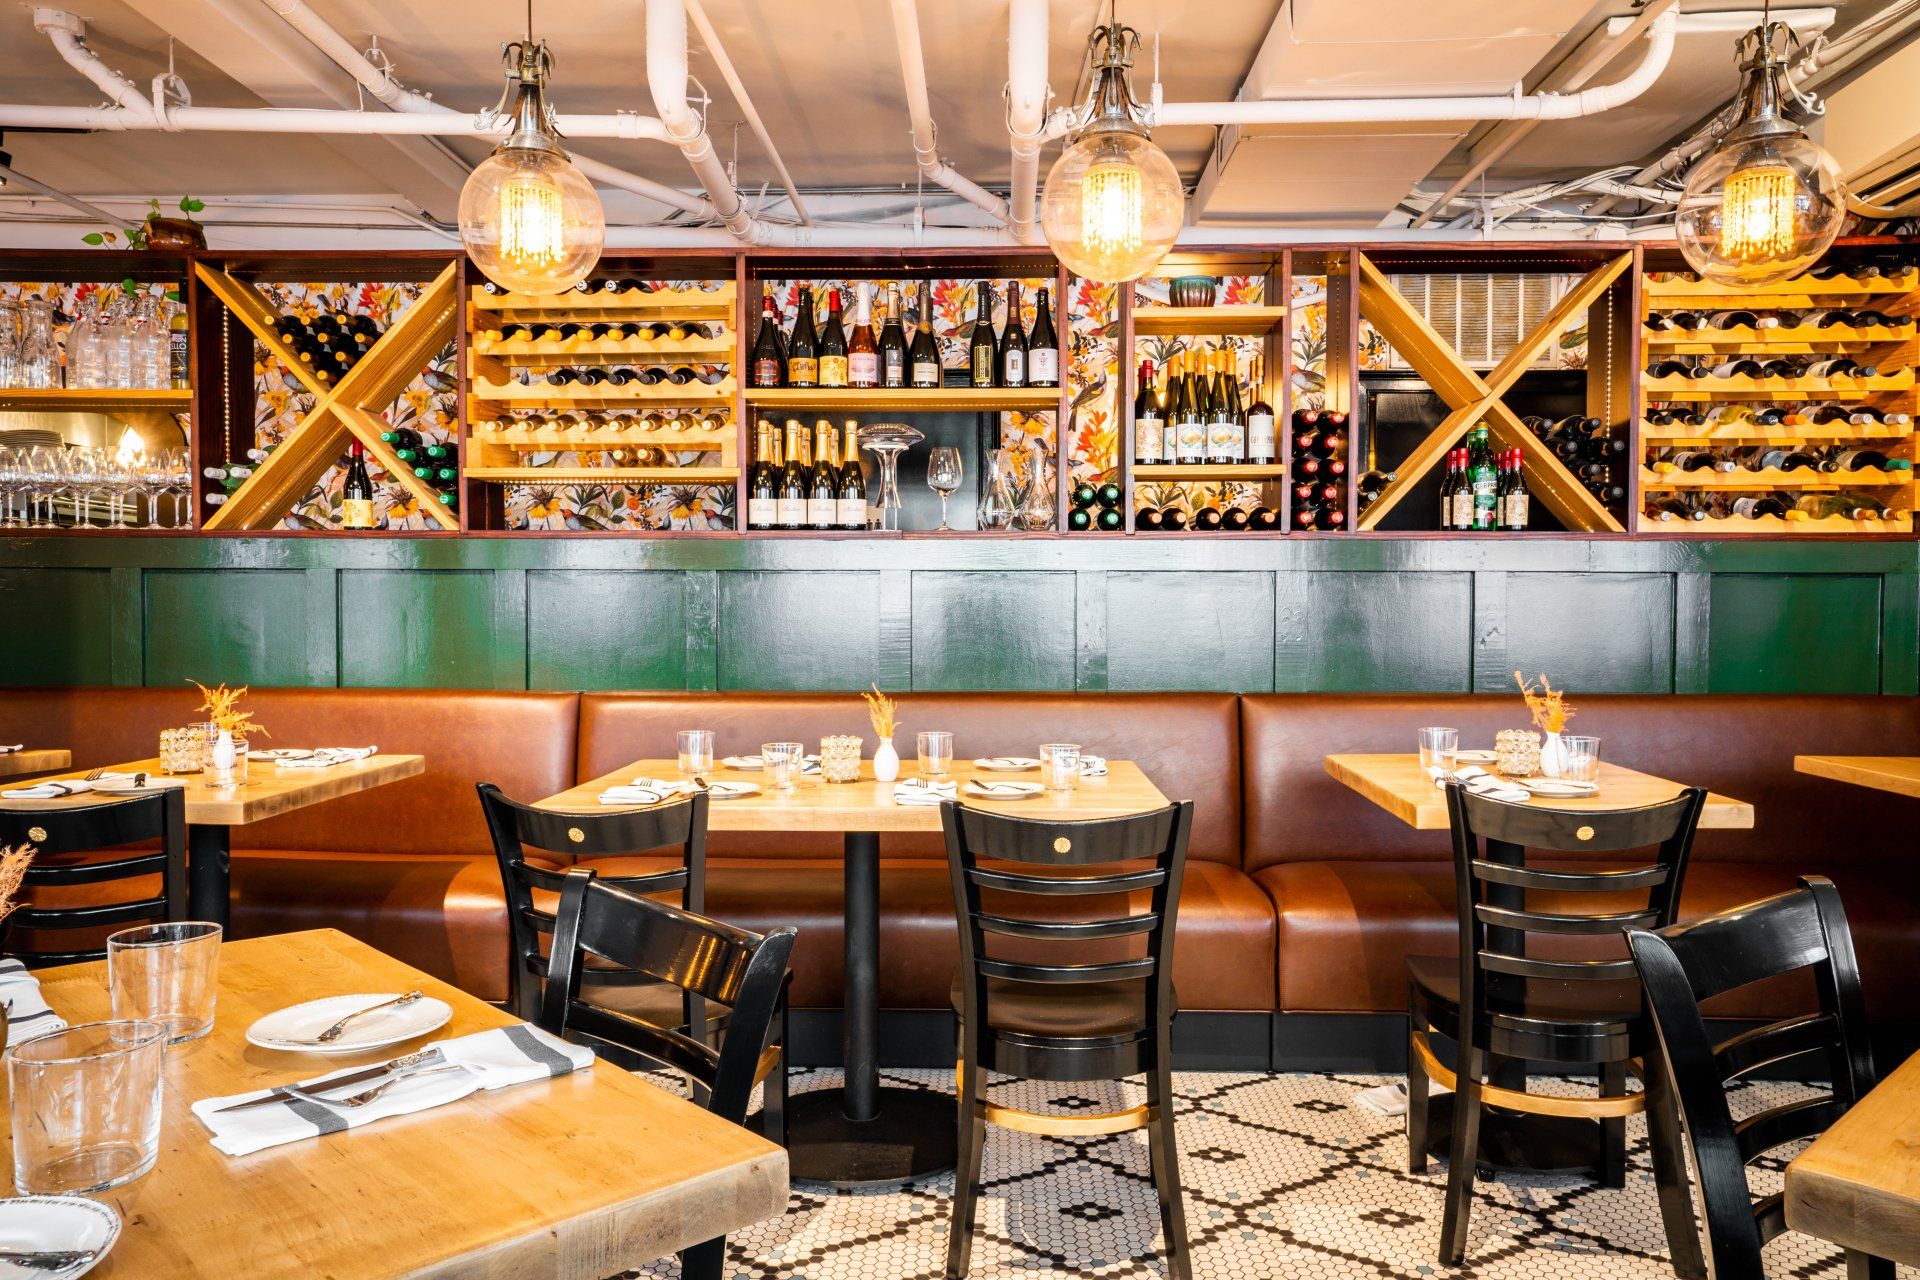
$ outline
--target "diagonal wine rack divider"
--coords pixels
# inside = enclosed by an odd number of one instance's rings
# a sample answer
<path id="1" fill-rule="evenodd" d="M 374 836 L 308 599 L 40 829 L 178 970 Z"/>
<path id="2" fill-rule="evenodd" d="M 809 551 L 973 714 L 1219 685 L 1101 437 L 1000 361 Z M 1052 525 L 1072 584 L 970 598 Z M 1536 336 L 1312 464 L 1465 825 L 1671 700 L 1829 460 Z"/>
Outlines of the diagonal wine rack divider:
<path id="1" fill-rule="evenodd" d="M 407 490 L 434 521 L 447 530 L 458 530 L 458 516 L 440 503 L 437 492 L 414 474 L 380 437 L 386 425 L 380 414 L 456 335 L 458 262 L 446 268 L 331 388 L 321 384 L 277 332 L 279 314 L 256 288 L 206 263 L 195 263 L 196 274 L 316 399 L 315 406 L 204 524 L 206 530 L 255 530 L 269 527 L 284 518 L 338 458 L 347 437 L 355 437 L 392 480 Z"/>
<path id="2" fill-rule="evenodd" d="M 1525 425 L 1503 399 L 1520 377 L 1575 316 L 1601 299 L 1612 284 L 1633 265 L 1630 252 L 1602 264 L 1580 280 L 1520 343 L 1513 347 L 1485 379 L 1472 369 L 1362 252 L 1356 252 L 1360 312 L 1452 408 L 1448 415 L 1418 444 L 1396 470 L 1396 477 L 1360 515 L 1357 528 L 1371 531 L 1476 421 L 1484 420 L 1495 443 L 1520 450 L 1534 495 L 1572 530 L 1625 532 L 1623 526 Z"/>

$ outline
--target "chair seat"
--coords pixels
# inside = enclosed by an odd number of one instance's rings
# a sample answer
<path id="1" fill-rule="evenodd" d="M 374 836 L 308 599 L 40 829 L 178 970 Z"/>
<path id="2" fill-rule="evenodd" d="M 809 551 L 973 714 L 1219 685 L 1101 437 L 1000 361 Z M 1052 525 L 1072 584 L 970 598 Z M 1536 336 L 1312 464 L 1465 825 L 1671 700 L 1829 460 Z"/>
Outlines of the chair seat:
<path id="1" fill-rule="evenodd" d="M 1640 983 L 1634 978 L 1595 981 L 1498 977 L 1487 992 L 1487 1018 L 1483 1028 L 1491 1032 L 1570 1041 L 1569 1049 L 1583 1040 L 1628 1042 L 1636 1053 L 1645 1035 Z M 1456 1039 L 1460 1001 L 1460 962 L 1455 958 L 1413 956 L 1406 963 L 1416 999 L 1435 1030 Z M 1499 1044 L 1486 1046 L 1498 1052 Z"/>
<path id="2" fill-rule="evenodd" d="M 1146 978 L 1081 985 L 1033 982 L 988 978 L 987 1025 L 995 1033 L 1044 1038 L 1131 1038 L 1146 1035 Z M 962 975 L 956 972 L 950 988 L 950 1001 L 957 1016 L 962 1009 Z"/>

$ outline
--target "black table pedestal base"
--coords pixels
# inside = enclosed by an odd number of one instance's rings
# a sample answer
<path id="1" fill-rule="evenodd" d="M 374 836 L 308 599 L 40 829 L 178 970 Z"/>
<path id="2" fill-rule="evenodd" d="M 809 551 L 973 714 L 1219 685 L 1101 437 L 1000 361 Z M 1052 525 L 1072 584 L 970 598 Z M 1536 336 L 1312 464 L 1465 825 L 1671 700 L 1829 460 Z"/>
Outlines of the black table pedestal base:
<path id="1" fill-rule="evenodd" d="M 1504 1173 L 1577 1174 L 1596 1175 L 1601 1139 L 1600 1121 L 1581 1118 L 1544 1116 L 1483 1106 L 1480 1125 L 1479 1170 Z M 1429 1156 L 1449 1159 L 1455 1098 L 1450 1094 L 1432 1098 L 1428 1148 Z"/>
<path id="2" fill-rule="evenodd" d="M 837 1086 L 794 1095 L 788 1099 L 787 1122 L 791 1181 L 848 1190 L 901 1185 L 951 1171 L 956 1162 L 957 1102 L 951 1094 L 894 1087 L 879 1088 L 876 1118 L 865 1122 L 848 1119 L 844 1109 L 845 1095 Z"/>

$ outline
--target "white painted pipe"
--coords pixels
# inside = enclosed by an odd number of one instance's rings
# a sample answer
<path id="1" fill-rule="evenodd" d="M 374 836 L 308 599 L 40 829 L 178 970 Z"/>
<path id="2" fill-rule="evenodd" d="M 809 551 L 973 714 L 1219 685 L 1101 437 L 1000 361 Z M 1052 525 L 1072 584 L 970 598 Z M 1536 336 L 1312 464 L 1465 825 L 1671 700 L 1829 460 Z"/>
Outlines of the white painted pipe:
<path id="1" fill-rule="evenodd" d="M 90 80 L 106 94 L 109 100 L 133 115 L 152 120 L 155 114 L 152 101 L 128 79 L 102 62 L 85 43 L 85 21 L 71 13 L 42 6 L 34 10 L 33 18 L 36 29 L 47 36 L 63 60 Z"/>
<path id="2" fill-rule="evenodd" d="M 334 109 L 229 108 L 168 106 L 159 114 L 143 114 L 121 107 L 70 108 L 21 104 L 0 106 L 0 128 L 43 127 L 130 131 L 281 133 L 340 135 L 469 136 L 495 140 L 504 137 L 511 122 L 503 119 L 482 124 L 478 118 L 454 113 L 414 114 Z M 590 116 L 576 118 L 587 126 L 583 136 L 664 140 L 665 135 L 657 120 L 636 116 Z"/>
<path id="3" fill-rule="evenodd" d="M 1010 139 L 1010 166 L 1009 227 L 1015 238 L 1032 244 L 1041 238 L 1037 206 L 1039 157 L 1045 141 L 1048 96 L 1049 24 L 1049 0 L 1012 0 L 1009 16 L 1008 55 L 1007 122 Z"/>
<path id="4" fill-rule="evenodd" d="M 911 123 L 911 135 L 917 166 L 924 177 L 981 209 L 1003 223 L 1009 220 L 1008 204 L 945 164 L 939 158 L 925 71 L 925 64 L 917 17 L 916 0 L 893 0 L 892 7 L 896 37 Z"/>
<path id="5" fill-rule="evenodd" d="M 766 129 L 746 87 L 736 71 L 704 9 L 701 0 L 687 0 L 688 12 L 745 120 L 771 162 L 796 214 L 803 224 L 811 225 L 812 219 L 780 154 Z"/>
<path id="6" fill-rule="evenodd" d="M 668 140 L 679 147 L 706 192 L 718 217 L 738 239 L 752 243 L 762 226 L 747 208 L 714 149 L 703 121 L 687 99 L 688 51 L 686 0 L 647 0 L 646 57 L 649 87 Z"/>

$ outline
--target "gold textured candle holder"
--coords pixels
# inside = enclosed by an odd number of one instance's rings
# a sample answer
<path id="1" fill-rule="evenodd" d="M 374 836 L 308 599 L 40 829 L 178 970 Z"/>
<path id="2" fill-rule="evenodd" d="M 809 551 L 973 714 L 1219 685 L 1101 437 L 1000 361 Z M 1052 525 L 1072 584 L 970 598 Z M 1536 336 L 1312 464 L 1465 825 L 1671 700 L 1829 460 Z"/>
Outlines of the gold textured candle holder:
<path id="1" fill-rule="evenodd" d="M 1503 776 L 1517 778 L 1532 776 L 1539 772 L 1541 737 L 1535 730 L 1510 729 L 1497 732 L 1495 740 L 1496 771 Z"/>
<path id="2" fill-rule="evenodd" d="M 161 772 L 170 776 L 202 772 L 206 764 L 207 740 L 204 730 L 198 725 L 165 730 L 159 734 L 158 757 Z"/>
<path id="3" fill-rule="evenodd" d="M 833 735 L 822 738 L 820 744 L 820 766 L 823 780 L 828 783 L 851 783 L 860 779 L 863 738 L 853 735 Z"/>

